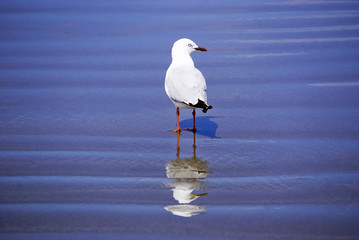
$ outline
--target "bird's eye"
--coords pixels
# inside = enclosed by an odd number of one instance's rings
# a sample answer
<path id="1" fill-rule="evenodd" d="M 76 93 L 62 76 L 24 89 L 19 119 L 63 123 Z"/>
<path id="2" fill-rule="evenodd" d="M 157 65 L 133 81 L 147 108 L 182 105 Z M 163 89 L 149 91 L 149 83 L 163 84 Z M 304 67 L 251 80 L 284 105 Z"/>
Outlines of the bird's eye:
<path id="1" fill-rule="evenodd" d="M 188 44 L 188 47 L 193 47 L 193 45 L 192 44 Z"/>

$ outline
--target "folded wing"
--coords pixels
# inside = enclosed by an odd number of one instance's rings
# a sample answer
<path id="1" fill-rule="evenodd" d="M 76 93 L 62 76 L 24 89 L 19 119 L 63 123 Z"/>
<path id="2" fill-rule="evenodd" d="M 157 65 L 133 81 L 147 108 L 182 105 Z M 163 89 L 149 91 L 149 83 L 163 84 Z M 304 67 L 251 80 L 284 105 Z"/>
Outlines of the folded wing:
<path id="1" fill-rule="evenodd" d="M 199 70 L 195 68 L 181 67 L 175 68 L 169 68 L 166 75 L 165 87 L 167 94 L 173 101 L 177 102 L 181 102 L 186 104 L 190 106 L 195 106 L 201 101 L 207 104 L 207 99 L 206 84 L 205 79 L 202 74 Z"/>

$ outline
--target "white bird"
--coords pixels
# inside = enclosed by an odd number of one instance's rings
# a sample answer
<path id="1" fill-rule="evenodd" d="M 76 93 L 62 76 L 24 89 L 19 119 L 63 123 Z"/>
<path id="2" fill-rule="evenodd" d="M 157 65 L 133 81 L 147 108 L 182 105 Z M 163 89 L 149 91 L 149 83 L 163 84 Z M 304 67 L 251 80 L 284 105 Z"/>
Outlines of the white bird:
<path id="1" fill-rule="evenodd" d="M 181 130 L 179 123 L 179 108 L 193 109 L 193 129 L 189 129 L 194 132 L 196 131 L 195 122 L 196 108 L 201 108 L 204 113 L 209 109 L 213 108 L 207 104 L 207 92 L 205 79 L 201 72 L 196 68 L 190 54 L 196 51 L 207 51 L 206 48 L 197 46 L 191 39 L 183 38 L 175 42 L 172 48 L 172 61 L 166 73 L 165 82 L 165 89 L 168 96 L 177 108 L 176 112 L 177 118 L 177 128 L 173 132 L 180 132 Z"/>

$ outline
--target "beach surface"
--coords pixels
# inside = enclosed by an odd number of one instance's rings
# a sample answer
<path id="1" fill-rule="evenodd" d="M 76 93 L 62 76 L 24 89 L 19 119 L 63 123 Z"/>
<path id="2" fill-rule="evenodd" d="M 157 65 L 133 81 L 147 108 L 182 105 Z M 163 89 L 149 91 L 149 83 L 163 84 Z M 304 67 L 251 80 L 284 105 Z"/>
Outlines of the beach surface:
<path id="1" fill-rule="evenodd" d="M 359 1 L 209 1 L 205 4 L 198 1 L 79 1 L 14 0 L 1 2 L 0 10 L 0 239 L 209 239 L 316 239 L 359 239 Z M 197 134 L 185 130 L 180 135 L 167 131 L 176 127 L 176 109 L 166 95 L 164 88 L 165 73 L 171 61 L 172 43 L 185 36 L 209 51 L 191 54 L 196 66 L 207 80 L 208 103 L 214 107 L 205 114 L 198 110 Z M 182 109 L 179 123 L 183 129 L 193 127 L 191 110 Z"/>

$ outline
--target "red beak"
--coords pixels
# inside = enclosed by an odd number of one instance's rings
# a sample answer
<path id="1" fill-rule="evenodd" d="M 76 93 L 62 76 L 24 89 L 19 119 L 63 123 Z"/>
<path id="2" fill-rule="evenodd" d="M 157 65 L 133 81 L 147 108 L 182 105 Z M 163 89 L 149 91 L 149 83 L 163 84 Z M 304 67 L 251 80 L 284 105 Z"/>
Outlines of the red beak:
<path id="1" fill-rule="evenodd" d="M 206 51 L 207 51 L 207 49 L 203 47 L 198 47 L 196 48 L 195 49 L 195 50 Z"/>

